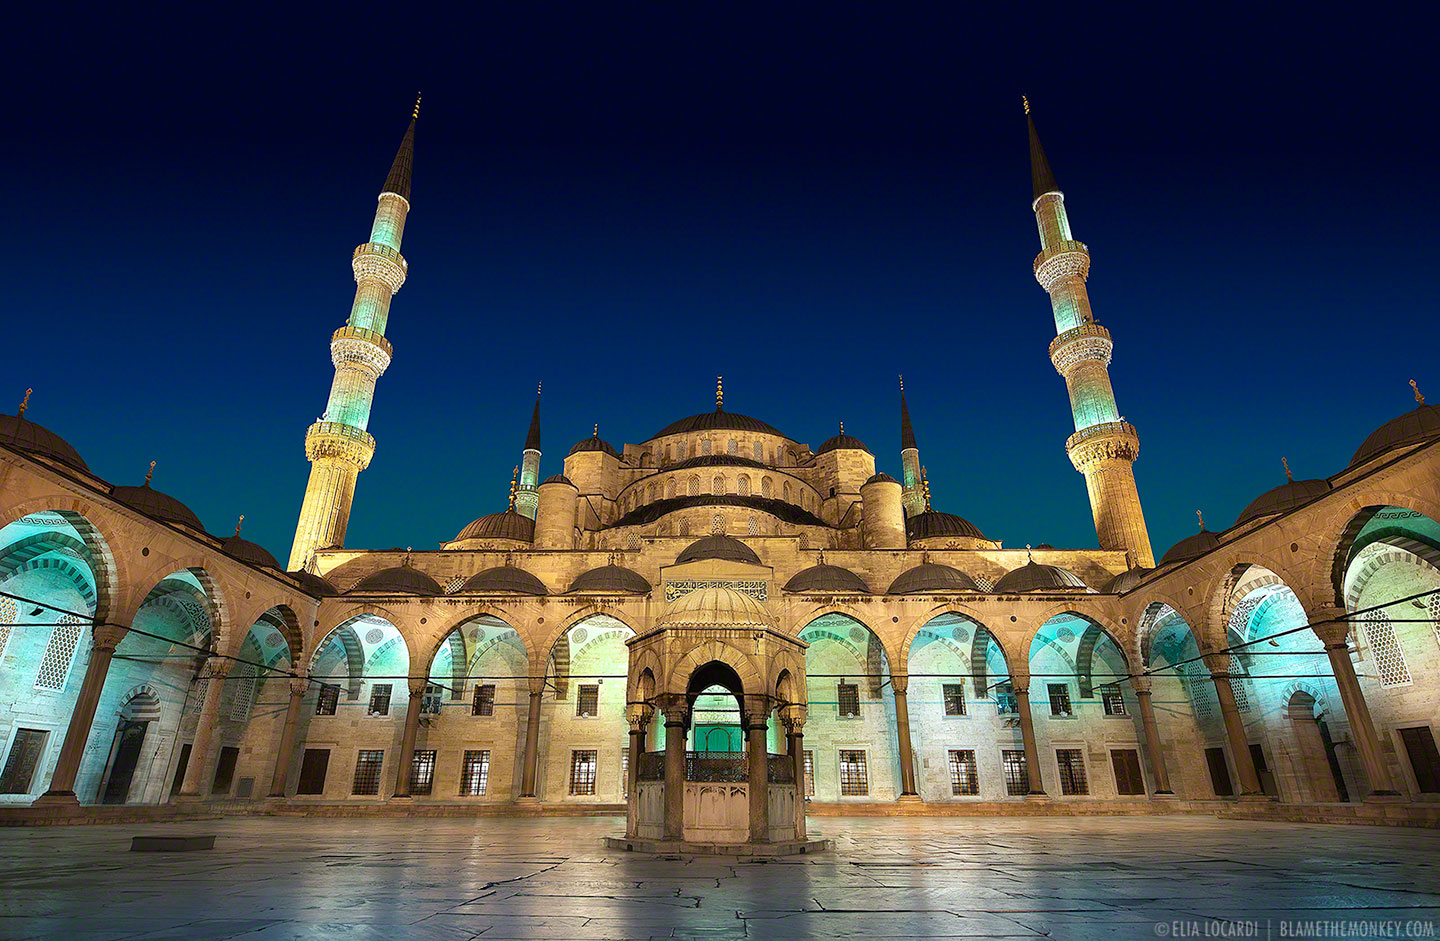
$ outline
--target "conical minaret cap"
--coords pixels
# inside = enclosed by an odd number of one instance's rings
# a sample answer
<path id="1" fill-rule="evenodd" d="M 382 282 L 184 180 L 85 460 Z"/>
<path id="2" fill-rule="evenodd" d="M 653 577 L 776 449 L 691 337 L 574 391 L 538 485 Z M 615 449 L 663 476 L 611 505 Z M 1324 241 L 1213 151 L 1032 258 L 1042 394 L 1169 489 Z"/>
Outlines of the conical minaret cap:
<path id="1" fill-rule="evenodd" d="M 411 194 L 414 134 L 417 117 L 412 116 L 384 185 L 381 193 L 393 193 L 409 201 Z"/>
<path id="2" fill-rule="evenodd" d="M 900 396 L 900 404 L 901 444 L 902 450 L 918 449 L 909 411 L 902 385 Z"/>
<path id="3" fill-rule="evenodd" d="M 1028 130 L 1030 159 L 1032 174 L 1033 199 L 1038 200 L 1040 196 L 1052 192 L 1059 192 L 1059 189 L 1038 136 L 1027 100 L 1025 107 L 1026 119 Z"/>
<path id="4" fill-rule="evenodd" d="M 540 401 L 538 392 L 525 444 L 524 450 L 532 450 L 537 452 L 541 451 L 540 420 Z"/>

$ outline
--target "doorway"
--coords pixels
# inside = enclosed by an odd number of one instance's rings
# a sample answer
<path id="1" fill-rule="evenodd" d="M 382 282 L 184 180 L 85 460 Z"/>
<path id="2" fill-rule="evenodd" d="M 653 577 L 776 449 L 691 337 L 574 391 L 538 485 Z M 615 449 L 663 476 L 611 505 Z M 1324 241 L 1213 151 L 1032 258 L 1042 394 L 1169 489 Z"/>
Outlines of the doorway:
<path id="1" fill-rule="evenodd" d="M 123 719 L 117 729 L 110 770 L 101 799 L 102 804 L 123 804 L 127 800 L 149 722 Z"/>

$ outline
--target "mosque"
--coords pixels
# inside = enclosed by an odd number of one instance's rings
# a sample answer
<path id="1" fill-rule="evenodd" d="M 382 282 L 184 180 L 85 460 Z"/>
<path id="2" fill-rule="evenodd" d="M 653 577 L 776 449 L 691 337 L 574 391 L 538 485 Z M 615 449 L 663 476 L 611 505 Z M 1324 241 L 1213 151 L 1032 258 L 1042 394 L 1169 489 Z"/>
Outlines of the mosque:
<path id="1" fill-rule="evenodd" d="M 1416 406 L 1363 437 L 1349 464 L 1323 479 L 1277 481 L 1227 526 L 1205 527 L 1154 557 L 1133 472 L 1140 434 L 1121 417 L 1109 373 L 1113 342 L 1088 302 L 1089 250 L 1077 239 L 1026 103 L 1038 242 L 1033 274 L 1050 299 L 1056 332 L 1048 353 L 1068 391 L 1075 430 L 1064 444 L 1092 506 L 1098 548 L 1008 547 L 932 502 L 919 442 L 946 429 L 914 428 L 900 387 L 898 479 L 878 469 L 875 452 L 845 429 L 813 446 L 762 420 L 727 410 L 718 380 L 713 410 L 680 418 L 637 443 L 611 444 L 598 427 L 560 454 L 544 450 L 538 394 L 505 507 L 491 507 L 434 551 L 347 548 L 347 519 L 378 440 L 368 430 L 371 401 L 394 352 L 385 334 L 393 299 L 409 275 L 401 244 L 411 200 L 414 116 L 380 192 L 370 236 L 352 254 L 356 291 L 349 319 L 329 339 L 335 380 L 323 415 L 304 436 L 311 471 L 286 565 L 240 535 L 213 535 L 188 507 L 151 484 L 113 484 L 97 477 L 73 447 L 26 412 L 0 416 L 0 818 L 49 819 L 202 806 L 233 814 L 628 813 L 627 835 L 721 843 L 801 840 L 807 816 L 854 813 L 1328 812 L 1331 820 L 1438 815 L 1440 802 L 1440 410 L 1414 391 Z"/>

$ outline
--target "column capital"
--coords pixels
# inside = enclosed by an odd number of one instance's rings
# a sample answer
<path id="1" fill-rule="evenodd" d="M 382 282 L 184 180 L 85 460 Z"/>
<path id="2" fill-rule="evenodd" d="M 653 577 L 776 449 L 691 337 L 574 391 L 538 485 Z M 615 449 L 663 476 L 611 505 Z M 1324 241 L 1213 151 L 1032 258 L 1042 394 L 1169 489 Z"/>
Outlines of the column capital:
<path id="1" fill-rule="evenodd" d="M 128 627 L 111 623 L 100 623 L 94 625 L 92 629 L 92 648 L 113 651 L 128 633 Z"/>
<path id="2" fill-rule="evenodd" d="M 1150 695 L 1152 688 L 1152 678 L 1148 676 L 1131 676 L 1129 679 L 1130 684 L 1137 695 Z"/>
<path id="3" fill-rule="evenodd" d="M 544 692 L 545 686 L 545 675 L 535 676 L 531 675 L 528 680 L 529 690 L 530 694 L 540 694 Z"/>
<path id="4" fill-rule="evenodd" d="M 1202 649 L 1200 654 L 1203 662 L 1212 678 L 1228 678 L 1230 674 L 1231 654 L 1227 651 L 1208 651 Z"/>
<path id="5" fill-rule="evenodd" d="M 626 718 L 632 732 L 642 732 L 652 719 L 655 712 L 654 708 L 643 703 L 630 703 L 626 709 Z"/>
<path id="6" fill-rule="evenodd" d="M 426 687 L 430 685 L 428 677 L 409 677 L 407 682 L 410 698 L 413 699 L 423 697 Z"/>
<path id="7" fill-rule="evenodd" d="M 1352 627 L 1351 621 L 1345 620 L 1350 615 L 1342 608 L 1322 608 L 1315 611 L 1312 617 L 1311 630 L 1326 648 L 1347 646 Z"/>
<path id="8" fill-rule="evenodd" d="M 211 654 L 205 663 L 202 672 L 206 678 L 222 680 L 227 677 L 233 665 L 233 661 Z"/>
<path id="9" fill-rule="evenodd" d="M 909 677 L 907 673 L 892 673 L 890 678 L 892 691 L 897 694 L 902 695 L 907 694 Z"/>
<path id="10" fill-rule="evenodd" d="M 782 722 L 790 735 L 798 735 L 803 734 L 803 729 L 807 720 L 807 706 L 798 704 L 791 704 L 782 708 L 780 712 Z"/>
<path id="11" fill-rule="evenodd" d="M 308 689 L 310 681 L 305 677 L 294 677 L 290 679 L 288 684 L 291 695 L 299 696 L 303 696 Z"/>

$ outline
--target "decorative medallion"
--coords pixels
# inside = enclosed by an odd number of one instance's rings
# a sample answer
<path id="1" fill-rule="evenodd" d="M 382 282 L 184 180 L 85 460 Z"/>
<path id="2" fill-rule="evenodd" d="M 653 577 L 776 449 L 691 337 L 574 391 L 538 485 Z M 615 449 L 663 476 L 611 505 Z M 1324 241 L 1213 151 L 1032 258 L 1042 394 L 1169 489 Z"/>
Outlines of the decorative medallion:
<path id="1" fill-rule="evenodd" d="M 373 627 L 366 633 L 365 638 L 366 643 L 372 645 L 380 643 L 384 637 L 384 631 L 378 627 Z"/>

